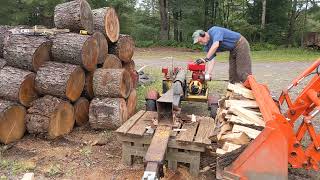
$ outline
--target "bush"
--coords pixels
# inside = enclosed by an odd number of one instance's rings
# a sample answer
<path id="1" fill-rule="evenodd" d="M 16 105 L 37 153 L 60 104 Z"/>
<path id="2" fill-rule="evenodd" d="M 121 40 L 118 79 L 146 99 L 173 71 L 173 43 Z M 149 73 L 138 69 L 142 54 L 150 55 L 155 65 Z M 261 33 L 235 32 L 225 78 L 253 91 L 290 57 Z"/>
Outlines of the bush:
<path id="1" fill-rule="evenodd" d="M 260 51 L 273 50 L 277 49 L 277 46 L 273 44 L 265 43 L 254 43 L 250 45 L 251 51 Z"/>
<path id="2" fill-rule="evenodd" d="M 151 47 L 169 47 L 182 48 L 186 48 L 194 50 L 203 50 L 203 46 L 197 44 L 195 45 L 189 42 L 179 42 L 172 40 L 163 41 L 159 40 L 161 41 L 136 41 L 136 47 L 144 48 Z"/>

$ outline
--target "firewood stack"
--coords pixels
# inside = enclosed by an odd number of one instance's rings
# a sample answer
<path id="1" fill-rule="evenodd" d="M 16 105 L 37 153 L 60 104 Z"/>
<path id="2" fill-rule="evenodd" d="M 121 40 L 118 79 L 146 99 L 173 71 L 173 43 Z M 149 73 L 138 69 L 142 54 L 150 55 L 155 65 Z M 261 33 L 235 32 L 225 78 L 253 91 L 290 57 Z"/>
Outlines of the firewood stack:
<path id="1" fill-rule="evenodd" d="M 216 132 L 214 136 L 210 139 L 215 143 L 217 143 L 217 147 L 212 149 L 218 157 L 217 161 L 218 167 L 222 169 L 232 163 L 236 158 L 245 148 L 248 144 L 260 134 L 264 127 L 265 123 L 262 118 L 258 105 L 250 89 L 248 89 L 241 84 L 229 84 L 227 93 L 225 97 L 219 100 L 219 107 L 215 121 L 217 125 Z"/>
<path id="2" fill-rule="evenodd" d="M 53 35 L 41 36 L 20 34 L 13 31 L 11 26 L 0 26 L 0 143 L 10 143 L 23 137 L 26 130 L 31 134 L 43 134 L 48 138 L 55 138 L 71 132 L 75 124 L 81 126 L 89 122 L 89 113 L 91 127 L 95 129 L 107 128 L 113 129 L 119 126 L 135 111 L 136 93 L 132 79 L 135 72 L 132 58 L 134 47 L 133 39 L 126 35 L 119 35 L 119 25 L 118 18 L 113 8 L 103 8 L 98 11 L 104 20 L 98 21 L 96 10 L 92 11 L 87 1 L 83 0 L 76 0 L 56 5 L 54 13 L 54 21 L 56 28 L 71 30 L 67 33 L 57 33 Z M 108 54 L 108 49 L 112 49 L 113 54 Z M 98 26 L 105 27 L 99 30 Z M 97 66 L 103 67 L 97 70 Z"/>

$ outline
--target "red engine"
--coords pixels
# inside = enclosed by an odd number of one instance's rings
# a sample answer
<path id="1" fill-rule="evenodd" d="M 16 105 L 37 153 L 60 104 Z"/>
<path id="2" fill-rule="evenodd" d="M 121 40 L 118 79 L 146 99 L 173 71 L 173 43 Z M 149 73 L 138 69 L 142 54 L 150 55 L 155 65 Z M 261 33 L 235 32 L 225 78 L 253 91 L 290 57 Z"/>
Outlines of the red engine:
<path id="1" fill-rule="evenodd" d="M 197 64 L 193 62 L 189 62 L 191 63 L 188 63 L 188 70 L 191 71 L 192 71 L 192 80 L 197 81 L 201 81 L 199 82 L 203 83 L 205 79 L 205 64 Z"/>

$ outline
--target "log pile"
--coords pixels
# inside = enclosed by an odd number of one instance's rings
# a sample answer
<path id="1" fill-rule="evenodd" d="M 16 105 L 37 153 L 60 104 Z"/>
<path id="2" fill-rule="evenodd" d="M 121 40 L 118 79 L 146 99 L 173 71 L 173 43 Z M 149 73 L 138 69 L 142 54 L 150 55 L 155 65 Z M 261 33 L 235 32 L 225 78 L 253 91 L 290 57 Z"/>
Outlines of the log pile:
<path id="1" fill-rule="evenodd" d="M 215 135 L 210 138 L 213 142 L 217 143 L 217 148 L 213 149 L 218 156 L 217 161 L 217 168 L 222 169 L 226 166 L 230 165 L 252 140 L 253 140 L 260 134 L 264 127 L 265 123 L 260 112 L 259 107 L 251 91 L 245 87 L 241 84 L 229 84 L 227 93 L 225 97 L 219 100 L 219 108 L 215 119 L 217 126 Z"/>
<path id="2" fill-rule="evenodd" d="M 66 31 L 58 31 L 54 34 L 39 36 L 22 34 L 19 29 L 28 27 L 20 27 L 0 26 L 0 143 L 10 143 L 23 137 L 25 131 L 31 134 L 41 134 L 50 139 L 56 138 L 70 133 L 75 125 L 80 126 L 88 124 L 94 129 L 116 129 L 131 116 L 135 113 L 137 95 L 135 85 L 137 77 L 133 59 L 134 43 L 132 38 L 128 35 L 119 35 L 120 30 L 118 16 L 113 8 L 108 7 L 92 10 L 88 2 L 84 0 L 75 0 L 56 5 L 54 12 L 54 22 L 57 29 L 70 29 Z"/>

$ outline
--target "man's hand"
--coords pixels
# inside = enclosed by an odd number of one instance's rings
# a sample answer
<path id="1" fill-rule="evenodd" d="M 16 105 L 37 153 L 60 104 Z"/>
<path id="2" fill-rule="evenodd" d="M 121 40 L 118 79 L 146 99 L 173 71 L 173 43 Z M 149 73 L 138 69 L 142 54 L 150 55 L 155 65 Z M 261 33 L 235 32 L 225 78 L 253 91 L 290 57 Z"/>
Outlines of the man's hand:
<path id="1" fill-rule="evenodd" d="M 194 62 L 197 64 L 199 64 L 197 65 L 207 62 L 205 60 L 201 58 L 202 59 L 198 59 Z"/>

